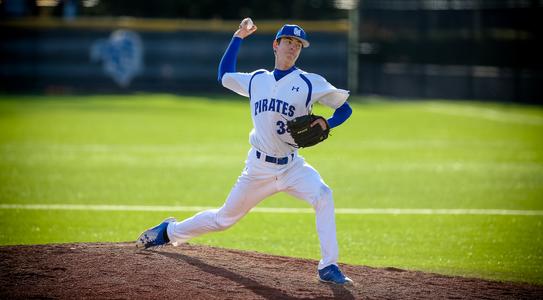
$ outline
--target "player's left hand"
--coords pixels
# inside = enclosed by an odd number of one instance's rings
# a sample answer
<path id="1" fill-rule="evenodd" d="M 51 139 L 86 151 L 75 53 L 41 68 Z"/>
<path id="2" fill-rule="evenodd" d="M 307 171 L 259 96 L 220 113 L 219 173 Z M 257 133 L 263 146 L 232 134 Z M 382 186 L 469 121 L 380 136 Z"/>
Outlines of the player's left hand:
<path id="1" fill-rule="evenodd" d="M 257 26 L 255 25 L 254 24 L 251 18 L 246 18 L 241 21 L 239 28 L 234 34 L 234 35 L 243 39 L 255 32 L 257 30 Z"/>
<path id="2" fill-rule="evenodd" d="M 292 137 L 294 141 L 298 147 L 308 147 L 313 146 L 327 139 L 330 131 L 330 128 L 325 118 L 321 116 L 311 115 L 304 115 L 295 118 L 291 120 L 287 121 L 287 125 L 288 131 Z"/>
<path id="3" fill-rule="evenodd" d="M 328 125 L 324 119 L 320 118 L 318 119 L 317 119 L 310 124 L 310 127 L 313 127 L 317 125 L 320 125 L 323 131 L 328 129 Z"/>

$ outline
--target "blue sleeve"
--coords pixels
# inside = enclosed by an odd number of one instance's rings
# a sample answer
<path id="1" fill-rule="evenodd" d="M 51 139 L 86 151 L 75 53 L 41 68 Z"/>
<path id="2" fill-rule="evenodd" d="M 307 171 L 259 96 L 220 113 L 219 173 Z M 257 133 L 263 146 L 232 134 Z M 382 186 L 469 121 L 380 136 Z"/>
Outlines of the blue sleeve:
<path id="1" fill-rule="evenodd" d="M 331 128 L 337 127 L 347 120 L 351 115 L 352 113 L 352 109 L 348 103 L 347 101 L 342 105 L 336 109 L 332 117 L 327 120 Z"/>
<path id="2" fill-rule="evenodd" d="M 218 70 L 218 81 L 221 82 L 224 74 L 231 72 L 236 72 L 236 62 L 238 53 L 242 42 L 242 38 L 238 37 L 233 37 L 220 62 Z"/>

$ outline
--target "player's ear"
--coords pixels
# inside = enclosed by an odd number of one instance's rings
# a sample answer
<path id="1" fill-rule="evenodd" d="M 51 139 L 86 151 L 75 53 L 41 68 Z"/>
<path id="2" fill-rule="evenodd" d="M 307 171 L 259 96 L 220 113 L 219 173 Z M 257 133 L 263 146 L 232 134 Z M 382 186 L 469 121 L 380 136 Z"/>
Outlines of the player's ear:
<path id="1" fill-rule="evenodd" d="M 278 40 L 274 40 L 272 44 L 273 51 L 275 54 L 277 49 L 279 42 L 278 44 Z"/>

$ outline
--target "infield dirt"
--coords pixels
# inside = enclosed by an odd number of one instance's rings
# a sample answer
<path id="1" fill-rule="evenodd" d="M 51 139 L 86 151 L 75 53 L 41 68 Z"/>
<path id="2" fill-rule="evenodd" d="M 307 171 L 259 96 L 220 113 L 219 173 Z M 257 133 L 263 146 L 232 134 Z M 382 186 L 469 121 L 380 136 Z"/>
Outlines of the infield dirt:
<path id="1" fill-rule="evenodd" d="M 352 299 L 543 299 L 543 287 L 525 284 L 507 283 L 402 270 L 394 268 L 375 268 L 340 264 L 343 271 L 356 282 L 351 286 L 337 286 L 319 282 L 316 276 L 316 261 L 304 259 L 268 255 L 259 253 L 185 244 L 179 247 L 167 247 L 154 251 L 137 250 L 132 243 L 107 243 L 101 244 L 65 244 L 0 247 L 0 299 L 52 298 L 65 299 L 89 298 L 96 299 L 304 299 L 329 299 L 333 298 Z"/>

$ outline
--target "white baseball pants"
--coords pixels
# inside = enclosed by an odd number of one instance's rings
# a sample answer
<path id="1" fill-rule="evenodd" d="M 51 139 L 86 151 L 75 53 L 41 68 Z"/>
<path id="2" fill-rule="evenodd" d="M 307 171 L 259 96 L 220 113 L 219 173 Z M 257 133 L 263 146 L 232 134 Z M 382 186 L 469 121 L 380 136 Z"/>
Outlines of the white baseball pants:
<path id="1" fill-rule="evenodd" d="M 246 163 L 246 167 L 233 187 L 224 204 L 221 208 L 201 212 L 181 222 L 170 223 L 167 229 L 168 236 L 174 245 L 185 242 L 195 237 L 209 232 L 225 230 L 235 224 L 253 208 L 265 198 L 282 191 L 305 201 L 312 205 L 316 213 L 316 226 L 320 242 L 322 258 L 319 263 L 319 270 L 331 264 L 337 264 L 338 252 L 333 198 L 331 189 L 323 182 L 319 173 L 300 156 L 288 156 L 288 164 L 280 165 L 265 161 L 266 154 L 262 153 L 258 159 L 255 149 L 250 149 Z"/>

